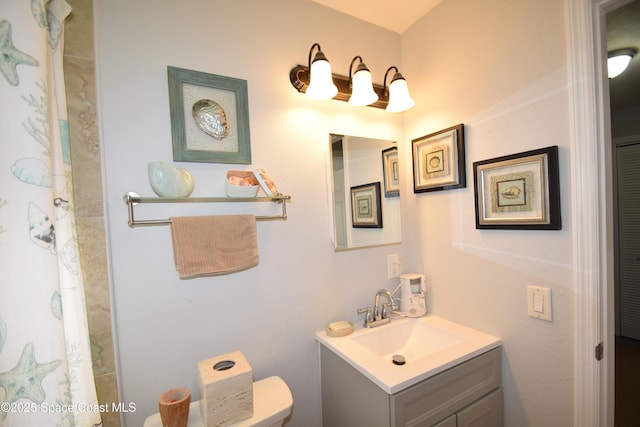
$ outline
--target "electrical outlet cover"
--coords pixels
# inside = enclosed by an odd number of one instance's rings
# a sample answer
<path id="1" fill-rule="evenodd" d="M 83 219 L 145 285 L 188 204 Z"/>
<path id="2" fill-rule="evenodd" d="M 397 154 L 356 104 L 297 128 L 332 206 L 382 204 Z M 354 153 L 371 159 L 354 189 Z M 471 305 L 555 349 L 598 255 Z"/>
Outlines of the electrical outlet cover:
<path id="1" fill-rule="evenodd" d="M 401 266 L 400 261 L 399 254 L 389 254 L 387 257 L 387 265 L 388 279 L 399 277 L 401 272 Z"/>

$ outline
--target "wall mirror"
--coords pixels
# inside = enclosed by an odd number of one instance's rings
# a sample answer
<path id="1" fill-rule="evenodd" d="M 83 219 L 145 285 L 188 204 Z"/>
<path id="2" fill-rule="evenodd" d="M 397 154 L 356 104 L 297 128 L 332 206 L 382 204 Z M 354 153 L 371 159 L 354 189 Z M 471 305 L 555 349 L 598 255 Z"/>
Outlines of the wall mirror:
<path id="1" fill-rule="evenodd" d="M 334 134 L 330 134 L 330 161 L 331 165 L 330 184 L 332 195 L 333 233 L 333 242 L 336 251 L 398 243 L 401 241 L 399 174 L 398 163 L 397 143 L 393 141 Z"/>

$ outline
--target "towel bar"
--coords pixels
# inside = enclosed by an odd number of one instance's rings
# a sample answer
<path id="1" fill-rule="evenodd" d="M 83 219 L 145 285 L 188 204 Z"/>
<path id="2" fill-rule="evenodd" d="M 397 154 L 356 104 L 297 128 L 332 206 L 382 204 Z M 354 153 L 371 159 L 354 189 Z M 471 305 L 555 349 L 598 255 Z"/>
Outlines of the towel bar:
<path id="1" fill-rule="evenodd" d="M 286 201 L 290 200 L 292 196 L 284 195 L 269 197 L 235 198 L 223 197 L 198 197 L 178 198 L 142 197 L 134 192 L 129 192 L 124 195 L 124 201 L 127 205 L 128 209 L 128 224 L 130 227 L 141 226 L 166 225 L 172 224 L 170 219 L 158 219 L 138 220 L 134 219 L 134 205 L 141 203 L 194 203 L 249 202 L 271 202 L 280 203 L 282 210 L 280 215 L 266 216 L 256 216 L 256 220 L 262 221 L 267 220 L 287 219 L 286 206 Z"/>

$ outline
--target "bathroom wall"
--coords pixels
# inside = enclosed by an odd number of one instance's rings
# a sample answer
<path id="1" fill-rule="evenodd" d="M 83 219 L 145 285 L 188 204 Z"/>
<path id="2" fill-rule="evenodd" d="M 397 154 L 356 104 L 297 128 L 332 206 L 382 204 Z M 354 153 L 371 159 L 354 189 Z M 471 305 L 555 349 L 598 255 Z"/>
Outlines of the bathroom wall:
<path id="1" fill-rule="evenodd" d="M 306 63 L 311 44 L 319 42 L 337 74 L 347 74 L 351 58 L 361 54 L 377 82 L 382 82 L 384 70 L 400 63 L 400 36 L 310 2 L 296 0 L 213 2 L 201 0 L 114 0 L 94 3 L 96 24 L 96 58 L 105 176 L 107 222 L 121 390 L 120 401 L 136 403 L 136 412 L 123 415 L 127 426 L 141 426 L 147 416 L 157 411 L 157 396 L 167 388 L 186 385 L 199 399 L 197 361 L 240 349 L 253 368 L 255 380 L 278 374 L 289 384 L 295 401 L 291 426 L 320 426 L 321 420 L 319 365 L 314 333 L 338 318 L 361 322 L 355 309 L 372 304 L 376 290 L 397 285 L 386 276 L 386 254 L 399 253 L 405 258 L 401 245 L 334 253 L 331 239 L 329 195 L 327 189 L 329 166 L 329 132 L 402 141 L 402 116 L 371 108 L 355 108 L 342 101 L 316 102 L 296 92 L 288 81 L 291 67 Z M 130 191 L 152 196 L 147 177 L 147 162 L 172 159 L 167 73 L 168 65 L 247 80 L 252 154 L 252 165 L 176 163 L 192 172 L 196 181 L 194 196 L 222 196 L 226 170 L 266 168 L 282 192 L 292 195 L 287 220 L 257 223 L 260 265 L 244 272 L 218 277 L 179 280 L 174 268 L 169 228 L 165 226 L 129 228 L 123 195 Z M 139 218 L 165 218 L 169 216 L 242 212 L 278 211 L 278 206 L 189 205 L 178 206 L 144 205 L 135 210 Z M 401 191 L 408 193 L 410 187 L 407 181 Z"/>
<path id="2" fill-rule="evenodd" d="M 94 50 L 93 41 L 93 10 L 91 0 L 67 0 L 73 10 L 65 23 L 65 40 L 64 67 L 67 98 L 75 207 L 80 258 L 82 267 L 95 381 L 99 404 L 109 405 L 113 402 L 118 402 L 117 382 L 112 330 L 102 186 L 100 144 L 97 124 Z M 119 414 L 112 412 L 102 412 L 103 427 L 117 427 L 121 424 Z"/>
<path id="3" fill-rule="evenodd" d="M 572 426 L 573 400 L 573 307 L 571 165 L 567 72 L 563 2 L 554 0 L 530 1 L 483 1 L 447 0 L 442 2 L 402 35 L 403 72 L 415 97 L 416 107 L 405 114 L 405 137 L 407 141 L 459 123 L 465 123 L 467 188 L 436 193 L 411 195 L 411 234 L 405 234 L 404 244 L 411 248 L 408 267 L 425 273 L 431 290 L 429 302 L 432 312 L 501 337 L 504 341 L 503 364 L 505 426 Z M 559 145 L 563 227 L 561 231 L 476 230 L 475 223 L 473 162 L 544 147 Z M 526 285 L 549 287 L 552 291 L 553 323 L 527 317 Z M 411 154 L 405 150 L 405 161 L 410 162 Z"/>
<path id="4" fill-rule="evenodd" d="M 125 414 L 126 425 L 139 425 L 157 409 L 156 396 L 169 387 L 188 386 L 198 399 L 196 361 L 241 349 L 253 367 L 255 379 L 278 374 L 289 384 L 295 400 L 291 426 L 321 426 L 319 367 L 313 333 L 335 319 L 359 320 L 354 309 L 369 305 L 378 287 L 395 287 L 395 281 L 386 279 L 386 255 L 399 252 L 406 271 L 425 272 L 429 287 L 429 308 L 435 313 L 504 338 L 505 425 L 571 425 L 573 405 L 571 233 L 569 123 L 563 2 L 552 0 L 443 1 L 401 36 L 343 15 L 310 2 L 297 0 L 239 0 L 234 2 L 117 0 L 95 3 L 99 105 L 104 157 L 107 221 L 122 400 L 137 404 L 137 412 Z M 287 221 L 258 223 L 260 266 L 234 275 L 180 281 L 174 271 L 168 227 L 129 228 L 122 196 L 129 191 L 152 195 L 145 172 L 149 160 L 172 160 L 166 70 L 169 65 L 248 80 L 253 162 L 250 166 L 180 163 L 195 175 L 195 195 L 222 195 L 225 170 L 266 168 L 283 192 L 293 195 Z M 400 140 L 403 245 L 334 253 L 330 239 L 328 179 L 329 133 Z M 550 145 L 559 145 L 563 220 L 562 231 L 475 230 L 472 162 Z M 319 41 L 337 73 L 346 75 L 351 57 L 361 55 L 373 73 L 374 82 L 381 82 L 387 66 L 398 65 L 409 83 L 417 107 L 402 116 L 371 108 L 354 109 L 342 101 L 314 102 L 297 93 L 287 81 L 290 67 L 306 61 L 310 44 Z M 414 195 L 412 189 L 410 140 L 459 123 L 466 124 L 468 188 Z M 553 292 L 553 323 L 526 317 L 526 284 L 550 287 Z M 139 216 L 162 218 L 170 216 L 235 212 L 233 205 L 155 206 L 140 206 Z"/>

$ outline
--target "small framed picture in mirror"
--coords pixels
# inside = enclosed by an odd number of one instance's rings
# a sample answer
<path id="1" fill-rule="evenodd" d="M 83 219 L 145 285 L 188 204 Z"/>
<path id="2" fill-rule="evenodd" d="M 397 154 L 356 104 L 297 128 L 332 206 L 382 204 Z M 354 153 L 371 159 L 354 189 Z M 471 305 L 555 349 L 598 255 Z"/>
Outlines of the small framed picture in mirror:
<path id="1" fill-rule="evenodd" d="M 353 228 L 382 228 L 382 215 L 381 202 L 380 181 L 367 184 L 351 187 L 352 213 L 352 224 Z"/>
<path id="2" fill-rule="evenodd" d="M 382 151 L 383 176 L 384 178 L 384 193 L 386 198 L 393 197 L 398 197 L 400 194 L 399 178 L 398 159 L 398 152 L 397 147 L 390 147 Z"/>

